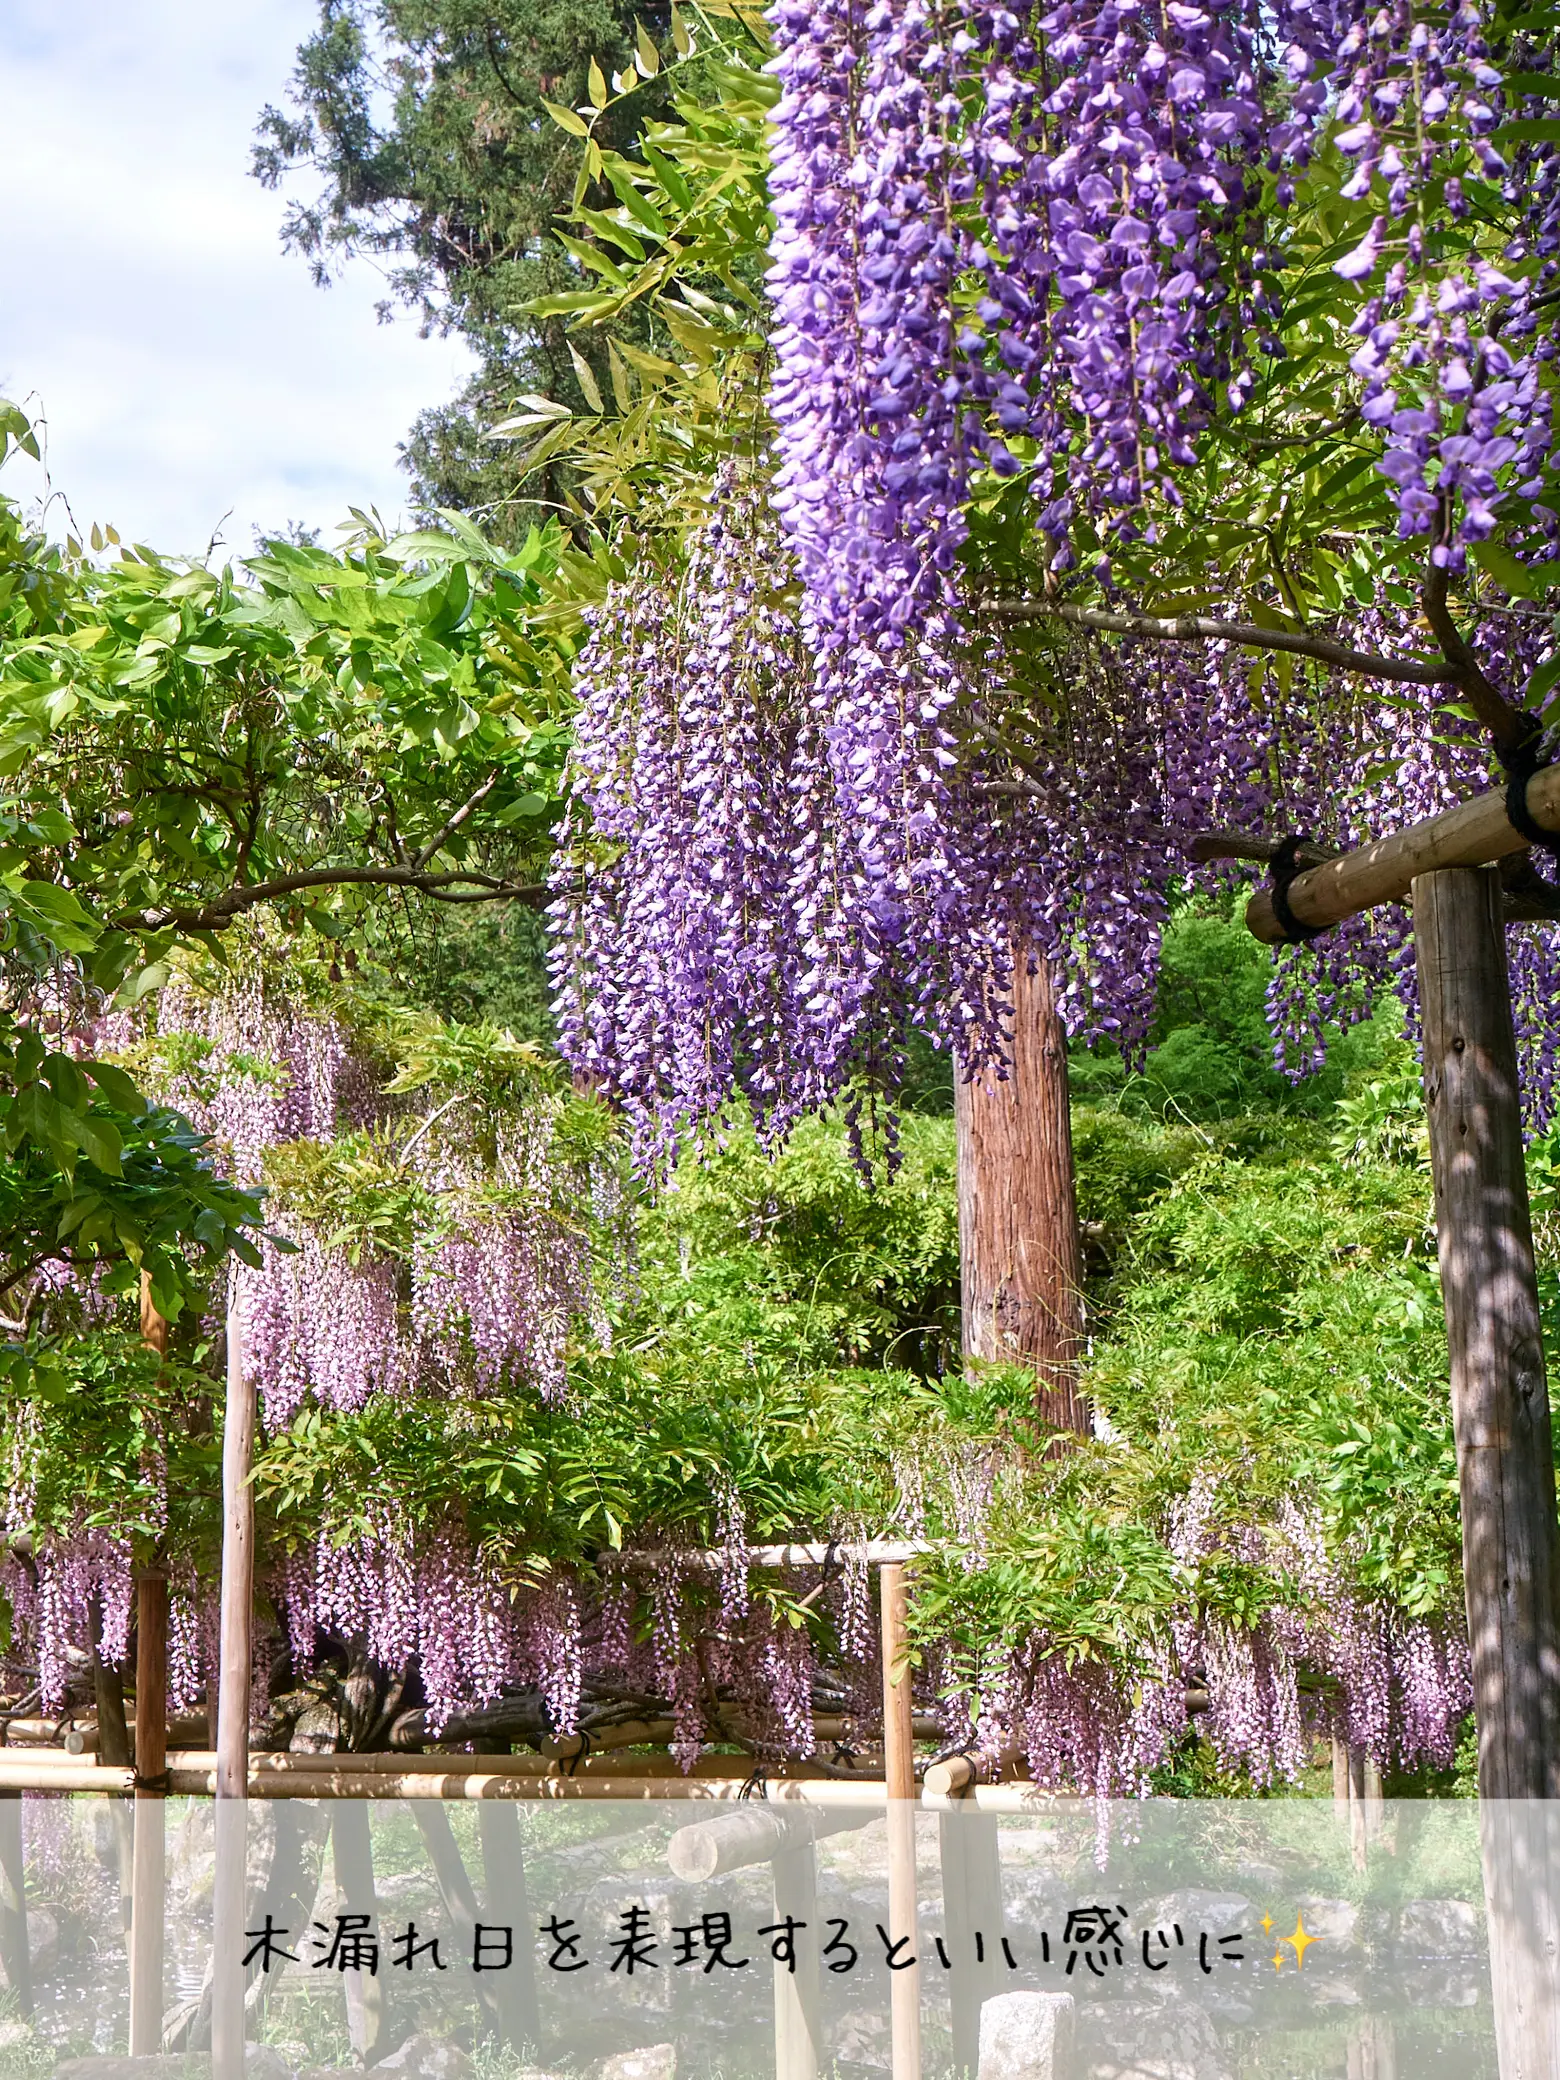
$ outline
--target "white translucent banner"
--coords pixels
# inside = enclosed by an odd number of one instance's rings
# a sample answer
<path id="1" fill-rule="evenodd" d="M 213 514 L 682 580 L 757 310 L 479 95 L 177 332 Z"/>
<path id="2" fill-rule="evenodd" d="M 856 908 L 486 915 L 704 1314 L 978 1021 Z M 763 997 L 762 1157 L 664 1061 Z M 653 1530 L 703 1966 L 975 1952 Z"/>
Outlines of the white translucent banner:
<path id="1" fill-rule="evenodd" d="M 178 2055 L 264 2076 L 369 2066 L 442 2080 L 544 2073 L 635 2080 L 979 2073 L 981 2080 L 1388 2080 L 1527 2080 L 1552 2023 L 1556 1984 L 1552 1890 L 1554 1809 L 1427 1801 L 1366 1807 L 1363 1827 L 1320 1800 L 1021 1806 L 1006 1793 L 1004 1809 L 963 1801 L 941 1811 L 755 1798 L 739 1803 L 578 1799 L 143 1801 L 57 1796 L 0 1799 L 0 1959 L 5 1975 L 0 2069 L 33 2079 L 73 2060 Z M 1498 2064 L 1485 1881 L 1496 1910 L 1505 2064 Z"/>

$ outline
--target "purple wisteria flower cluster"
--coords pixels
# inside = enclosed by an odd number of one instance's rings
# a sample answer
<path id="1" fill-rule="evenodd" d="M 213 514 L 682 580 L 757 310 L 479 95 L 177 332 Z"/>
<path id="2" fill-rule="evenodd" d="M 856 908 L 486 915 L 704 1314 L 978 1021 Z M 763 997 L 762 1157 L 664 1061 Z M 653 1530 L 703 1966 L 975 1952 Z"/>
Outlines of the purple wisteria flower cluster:
<path id="1" fill-rule="evenodd" d="M 1514 161 L 1500 125 L 1548 106 L 1495 66 L 1475 0 L 1430 10 L 1352 0 L 1218 0 L 1148 9 L 1135 0 L 1061 0 L 1030 22 L 990 0 L 943 12 L 921 0 L 777 0 L 771 11 L 782 91 L 773 168 L 779 491 L 814 612 L 837 634 L 881 599 L 906 627 L 917 611 L 957 611 L 938 584 L 963 538 L 957 500 L 974 466 L 1027 475 L 1038 522 L 1066 571 L 1080 515 L 1129 540 L 1153 528 L 1152 500 L 1179 506 L 1178 472 L 1198 463 L 1198 439 L 1217 411 L 1239 412 L 1257 386 L 1259 357 L 1282 358 L 1272 210 L 1290 207 L 1324 129 L 1353 166 L 1342 199 L 1381 206 L 1360 239 L 1330 263 L 1343 282 L 1382 280 L 1355 320 L 1365 424 L 1379 429 L 1405 535 L 1438 531 L 1437 560 L 1460 570 L 1464 544 L 1489 535 L 1499 497 L 1544 502 L 1554 439 L 1541 367 L 1553 349 L 1534 312 L 1553 271 L 1555 145 L 1525 142 Z M 1443 236 L 1477 208 L 1518 226 L 1502 239 Z"/>
<path id="2" fill-rule="evenodd" d="M 370 1133 L 402 1189 L 423 1194 L 426 1225 L 400 1253 L 353 1234 L 336 1211 L 275 1200 L 261 1267 L 239 1277 L 247 1361 L 271 1427 L 285 1426 L 308 1400 L 344 1412 L 359 1410 L 376 1394 L 481 1394 L 530 1386 L 554 1404 L 563 1396 L 565 1347 L 571 1323 L 602 1321 L 590 1236 L 575 1201 L 599 1182 L 557 1158 L 552 1139 L 554 1101 L 515 1102 L 480 1136 L 465 1131 L 460 1101 L 436 1105 L 425 1123 L 383 1089 L 383 1077 L 341 1022 L 260 987 L 210 996 L 180 986 L 166 993 L 158 1016 L 163 1049 L 177 1066 L 198 1042 L 194 1063 L 177 1068 L 167 1094 L 205 1132 L 241 1180 L 263 1181 L 267 1157 L 295 1142 L 327 1150 L 343 1135 Z"/>
<path id="3" fill-rule="evenodd" d="M 1306 79 L 1299 94 L 1323 96 L 1312 75 L 1318 61 L 1331 62 L 1337 148 L 1355 164 L 1341 194 L 1382 204 L 1361 243 L 1333 264 L 1348 281 L 1381 279 L 1351 328 L 1362 342 L 1350 365 L 1365 382 L 1361 416 L 1385 438 L 1379 470 L 1392 482 L 1402 536 L 1433 535 L 1432 561 L 1452 571 L 1464 568 L 1467 547 L 1496 531 L 1498 502 L 1510 491 L 1537 507 L 1532 517 L 1541 537 L 1556 535 L 1552 397 L 1541 373 L 1554 354 L 1552 331 L 1538 326 L 1535 302 L 1552 277 L 1554 150 L 1542 150 L 1513 165 L 1500 150 L 1501 119 L 1547 110 L 1547 102 L 1522 92 L 1520 69 L 1511 88 L 1491 58 L 1484 17 L 1471 0 L 1427 20 L 1401 1 L 1395 7 L 1361 11 L 1341 36 L 1290 48 L 1291 72 Z M 1460 251 L 1443 229 L 1491 212 L 1491 202 L 1515 217 L 1520 227 L 1501 252 Z"/>
<path id="4" fill-rule="evenodd" d="M 663 1160 L 680 1135 L 744 1101 L 772 1132 L 867 1081 L 892 1082 L 906 1026 L 918 1024 L 972 1068 L 997 1050 L 1012 945 L 1052 960 L 1069 1032 L 1140 1049 L 1153 1017 L 1158 941 L 1175 891 L 1192 872 L 1181 841 L 1197 832 L 1302 833 L 1341 847 L 1433 814 L 1489 783 L 1474 730 L 1437 714 L 1418 690 L 1388 693 L 1315 667 L 1286 671 L 1233 645 L 1072 644 L 1043 698 L 1007 683 L 1002 654 L 961 661 L 965 695 L 945 726 L 957 761 L 918 766 L 920 825 L 902 815 L 893 902 L 876 903 L 880 827 L 859 818 L 859 795 L 835 786 L 810 653 L 792 611 L 797 572 L 754 490 L 725 484 L 678 587 L 642 576 L 615 590 L 598 616 L 578 669 L 574 824 L 558 854 L 554 947 L 563 1047 L 576 1067 L 624 1107 L 643 1162 Z M 1268 1004 L 1279 1065 L 1296 1078 L 1320 1066 L 1328 1028 L 1367 1015 L 1387 990 L 1415 1009 L 1408 913 L 1388 908 L 1279 955 Z M 1552 997 L 1560 976 L 1551 932 L 1525 927 L 1511 934 L 1511 963 L 1530 1117 L 1546 1120 L 1554 1097 Z M 1551 643 L 1541 622 L 1505 616 L 1485 648 L 1508 684 L 1526 679 Z M 1406 654 L 1410 631 L 1362 611 L 1353 634 L 1383 655 Z"/>
<path id="5" fill-rule="evenodd" d="M 772 482 L 725 477 L 681 571 L 637 575 L 599 611 L 577 672 L 576 802 L 558 859 L 555 953 L 565 1052 L 628 1110 L 642 1160 L 663 1161 L 681 1133 L 742 1099 L 776 1132 L 807 1109 L 894 1076 L 905 1027 L 919 1024 L 971 1069 L 999 1054 L 1013 956 L 1055 962 L 1070 1031 L 1140 1047 L 1151 1019 L 1157 935 L 1187 864 L 1176 838 L 1213 825 L 1346 842 L 1425 814 L 1487 777 L 1473 747 L 1419 695 L 1396 701 L 1301 666 L 1293 678 L 1239 650 L 1054 644 L 1038 688 L 960 598 L 967 501 L 977 470 L 1027 474 L 1030 509 L 1065 571 L 1077 524 L 1141 534 L 1176 491 L 1213 413 L 1240 409 L 1260 353 L 1275 354 L 1281 255 L 1263 247 L 1275 210 L 1296 202 L 1324 133 L 1352 160 L 1345 201 L 1384 203 L 1380 224 L 1336 260 L 1333 296 L 1364 297 L 1355 369 L 1405 531 L 1435 523 L 1437 559 L 1452 567 L 1512 498 L 1542 527 L 1552 428 L 1532 298 L 1547 290 L 1560 245 L 1552 148 L 1524 143 L 1513 172 L 1496 142 L 1505 113 L 1528 106 L 1492 67 L 1474 0 L 1426 12 L 1337 0 L 1140 7 L 1135 0 L 1062 0 L 1032 21 L 987 0 L 944 11 L 923 0 L 775 0 L 774 472 Z M 1281 960 L 1271 1005 L 1280 1062 L 1296 1075 L 1314 1068 L 1326 1024 L 1365 1011 L 1386 984 L 1413 998 L 1401 919 L 1366 917 Z M 1545 941 L 1514 943 L 1517 995 L 1529 1029 L 1534 1117 L 1549 1110 L 1540 1004 L 1552 972 Z M 1424 227 L 1459 223 L 1475 179 L 1504 183 L 1520 233 L 1496 254 Z M 1523 684 L 1544 644 L 1504 638 L 1496 625 L 1488 662 L 1505 684 Z M 1401 654 L 1408 630 L 1360 614 L 1352 639 Z"/>

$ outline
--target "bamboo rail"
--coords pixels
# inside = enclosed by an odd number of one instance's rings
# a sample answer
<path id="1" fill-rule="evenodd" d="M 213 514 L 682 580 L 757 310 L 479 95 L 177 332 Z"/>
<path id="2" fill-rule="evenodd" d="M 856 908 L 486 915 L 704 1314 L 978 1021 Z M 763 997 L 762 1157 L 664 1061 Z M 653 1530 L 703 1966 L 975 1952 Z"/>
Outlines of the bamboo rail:
<path id="1" fill-rule="evenodd" d="M 1408 828 L 1389 835 L 1298 875 L 1289 885 L 1288 896 L 1293 914 L 1304 924 L 1319 928 L 1331 926 L 1368 907 L 1408 897 L 1414 877 L 1439 869 L 1483 865 L 1528 849 L 1530 842 L 1506 820 L 1504 791 L 1492 791 Z M 1560 766 L 1544 767 L 1530 779 L 1526 793 L 1527 810 L 1540 826 L 1560 832 Z M 1251 896 L 1246 912 L 1247 927 L 1266 944 L 1282 943 L 1287 936 L 1274 911 L 1270 892 L 1264 889 Z"/>
<path id="2" fill-rule="evenodd" d="M 738 1560 L 751 1567 L 780 1569 L 820 1566 L 848 1559 L 863 1560 L 868 1566 L 903 1565 L 924 1554 L 937 1550 L 937 1542 L 921 1540 L 896 1541 L 873 1540 L 850 1542 L 817 1541 L 736 1548 L 686 1549 L 668 1548 L 601 1552 L 597 1564 L 642 1568 L 674 1563 L 703 1570 L 720 1570 Z"/>

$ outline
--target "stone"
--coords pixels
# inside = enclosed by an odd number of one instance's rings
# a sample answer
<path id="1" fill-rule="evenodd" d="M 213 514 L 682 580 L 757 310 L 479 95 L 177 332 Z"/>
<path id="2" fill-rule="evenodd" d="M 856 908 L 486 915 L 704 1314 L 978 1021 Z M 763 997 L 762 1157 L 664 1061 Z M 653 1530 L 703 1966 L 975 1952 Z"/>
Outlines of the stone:
<path id="1" fill-rule="evenodd" d="M 990 1997 L 981 2006 L 977 2080 L 1071 2080 L 1076 2005 L 1070 1994 L 1022 1991 Z"/>
<path id="2" fill-rule="evenodd" d="M 1178 1924 L 1194 1952 L 1199 1931 L 1212 1937 L 1242 1931 L 1251 1936 L 1260 1917 L 1247 1896 L 1231 1891 L 1182 1887 L 1134 1911 L 1130 1920 L 1134 1929 L 1166 1929 Z"/>
<path id="3" fill-rule="evenodd" d="M 244 2069 L 246 2080 L 293 2080 L 294 2067 L 278 2047 L 262 2044 L 250 2044 L 245 2046 Z"/>
<path id="4" fill-rule="evenodd" d="M 467 2054 L 454 2044 L 426 2033 L 418 2033 L 411 2036 L 375 2064 L 371 2071 L 402 2076 L 402 2080 L 467 2080 L 471 2072 L 471 2062 Z"/>
<path id="5" fill-rule="evenodd" d="M 1303 1895 L 1297 1901 L 1297 1909 L 1307 1934 L 1315 1941 L 1324 1942 L 1337 1949 L 1357 1948 L 1362 1938 L 1361 1909 L 1354 1902 L 1320 1896 Z"/>
<path id="6" fill-rule="evenodd" d="M 15 2018 L 0 2022 L 0 2053 L 16 2050 L 32 2045 L 35 2040 L 33 2028 L 27 2023 Z"/>
<path id="7" fill-rule="evenodd" d="M 59 1947 L 59 1925 L 55 1914 L 47 1907 L 28 1907 L 26 1917 L 30 1966 L 34 1977 L 47 1972 L 57 1958 Z M 9 1985 L 9 1977 L 0 1963 L 0 1977 Z"/>
<path id="8" fill-rule="evenodd" d="M 676 2053 L 674 2044 L 663 2043 L 607 2057 L 598 2068 L 598 2080 L 675 2080 Z"/>
<path id="9" fill-rule="evenodd" d="M 847 2011 L 840 2019 L 834 2033 L 834 2054 L 837 2067 L 855 2067 L 875 2071 L 888 2072 L 891 2065 L 891 2040 L 890 2021 L 886 2010 L 878 2008 Z"/>
<path id="10" fill-rule="evenodd" d="M 1101 2002 L 1086 2008 L 1079 2024 L 1079 2066 L 1091 2080 L 1234 2080 L 1231 2068 L 1212 2023 L 1201 2007 L 1183 1995 L 1167 1992 L 1165 1997 L 1149 2001 L 1125 2000 Z"/>
<path id="11" fill-rule="evenodd" d="M 1398 1938 L 1402 1947 L 1416 1955 L 1433 1958 L 1450 1958 L 1483 1954 L 1486 1944 L 1483 1916 L 1472 1904 L 1459 1899 L 1426 1899 L 1407 1902 L 1399 1915 Z"/>

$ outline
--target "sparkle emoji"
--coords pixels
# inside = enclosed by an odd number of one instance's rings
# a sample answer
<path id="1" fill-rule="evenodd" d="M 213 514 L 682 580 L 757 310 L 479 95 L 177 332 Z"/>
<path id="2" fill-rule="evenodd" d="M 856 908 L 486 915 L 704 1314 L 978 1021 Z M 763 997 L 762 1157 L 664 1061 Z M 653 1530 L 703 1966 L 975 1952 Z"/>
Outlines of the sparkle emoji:
<path id="1" fill-rule="evenodd" d="M 1286 1943 L 1294 1950 L 1297 1969 L 1303 1968 L 1304 1956 L 1307 1949 L 1318 1939 L 1305 1932 L 1302 1915 L 1297 1914 L 1297 1923 L 1295 1932 L 1291 1936 L 1280 1938 L 1281 1942 Z"/>

